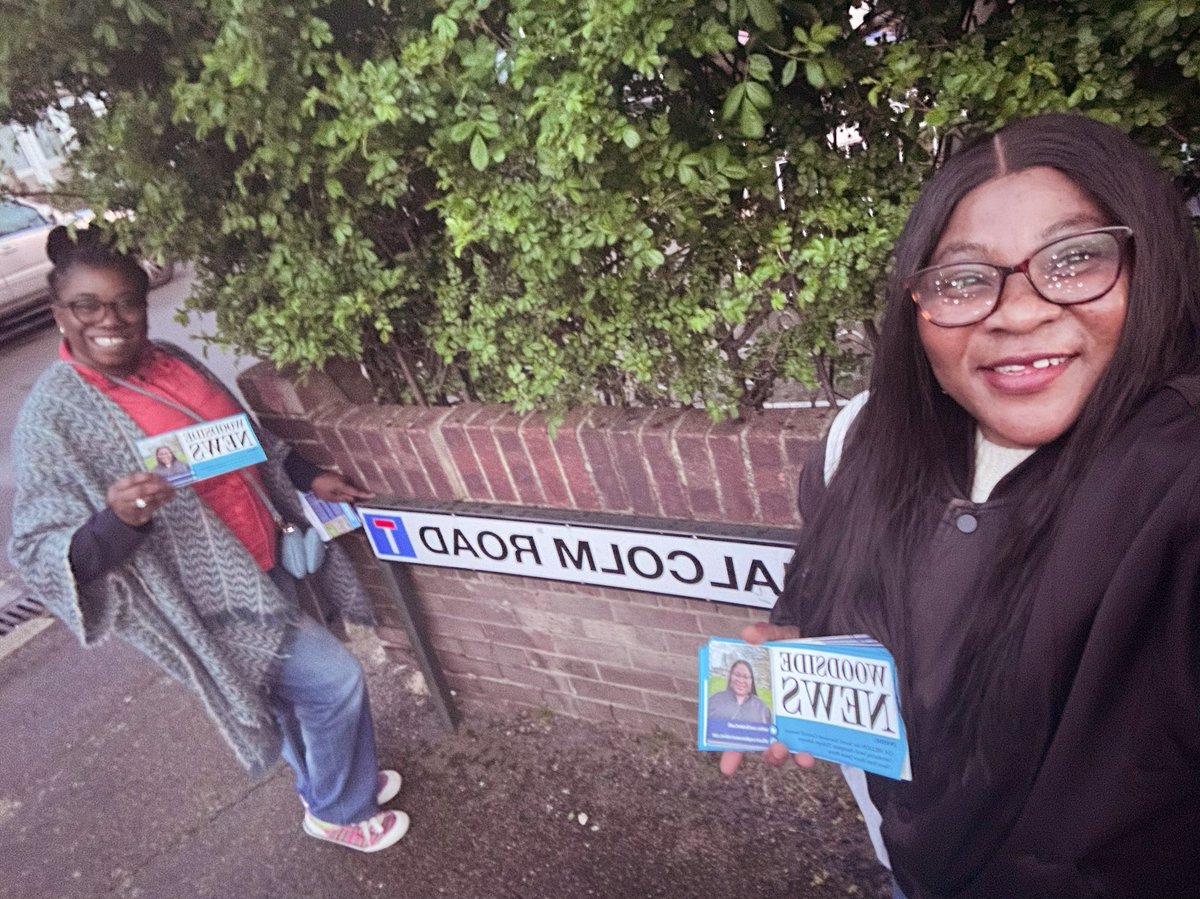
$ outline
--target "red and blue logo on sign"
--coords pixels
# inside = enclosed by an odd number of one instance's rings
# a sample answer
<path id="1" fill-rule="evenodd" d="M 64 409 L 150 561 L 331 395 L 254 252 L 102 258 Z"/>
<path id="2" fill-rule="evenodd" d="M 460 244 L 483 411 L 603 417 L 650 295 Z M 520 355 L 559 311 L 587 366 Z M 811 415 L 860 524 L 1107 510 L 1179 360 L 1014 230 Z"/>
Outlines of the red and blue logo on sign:
<path id="1" fill-rule="evenodd" d="M 379 558 L 415 559 L 417 555 L 405 528 L 402 518 L 372 513 L 364 516 L 364 528 L 372 542 L 375 553 Z"/>

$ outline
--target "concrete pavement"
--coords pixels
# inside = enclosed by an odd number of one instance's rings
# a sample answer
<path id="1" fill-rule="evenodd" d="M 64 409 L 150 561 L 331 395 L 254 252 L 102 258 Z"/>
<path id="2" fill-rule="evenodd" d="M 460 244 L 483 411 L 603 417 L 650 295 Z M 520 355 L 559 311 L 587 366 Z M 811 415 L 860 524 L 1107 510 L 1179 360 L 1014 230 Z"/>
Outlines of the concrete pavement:
<path id="1" fill-rule="evenodd" d="M 300 809 L 288 770 L 280 764 L 263 782 L 251 784 L 192 696 L 137 653 L 119 642 L 84 651 L 64 626 L 47 618 L 40 625 L 24 624 L 0 641 L 0 853 L 3 862 L 0 899 L 94 899 L 98 897 L 228 899 L 232 897 L 358 897 L 438 895 L 405 881 L 404 842 L 383 854 L 365 856 L 316 842 L 300 832 Z M 406 695 L 401 700 L 410 713 L 428 720 L 414 730 L 437 737 L 435 716 Z M 375 676 L 374 693 L 390 692 Z"/>
<path id="2" fill-rule="evenodd" d="M 309 856 L 288 776 L 281 770 L 258 786 L 250 784 L 191 696 L 130 649 L 118 644 L 83 652 L 63 626 L 55 623 L 0 662 L 0 856 L 5 860 L 0 896 L 8 899 L 65 899 L 69 897 L 288 896 L 321 895 L 303 861 Z M 7 641 L 31 626 L 22 624 Z"/>

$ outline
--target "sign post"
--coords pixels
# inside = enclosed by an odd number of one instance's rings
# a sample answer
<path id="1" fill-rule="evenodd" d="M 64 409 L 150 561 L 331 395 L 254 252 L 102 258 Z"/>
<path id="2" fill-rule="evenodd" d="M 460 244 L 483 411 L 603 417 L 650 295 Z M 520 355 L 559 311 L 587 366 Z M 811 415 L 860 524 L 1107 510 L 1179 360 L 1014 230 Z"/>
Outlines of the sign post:
<path id="1" fill-rule="evenodd" d="M 439 662 L 430 641 L 428 632 L 417 602 L 417 592 L 407 567 L 380 560 L 378 566 L 382 575 L 385 590 L 402 619 L 403 626 L 426 681 L 430 695 L 442 719 L 452 731 L 457 729 L 459 716 Z"/>

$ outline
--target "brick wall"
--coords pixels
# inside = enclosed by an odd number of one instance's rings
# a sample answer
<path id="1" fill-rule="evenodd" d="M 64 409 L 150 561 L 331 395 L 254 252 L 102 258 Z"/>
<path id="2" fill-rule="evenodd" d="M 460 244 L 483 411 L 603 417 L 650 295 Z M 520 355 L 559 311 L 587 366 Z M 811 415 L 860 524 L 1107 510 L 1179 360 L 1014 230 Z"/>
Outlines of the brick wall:
<path id="1" fill-rule="evenodd" d="M 336 380 L 321 372 L 300 381 L 263 363 L 238 378 L 242 392 L 263 423 L 315 463 L 335 466 L 377 493 L 406 498 L 472 501 L 751 525 L 798 527 L 794 496 L 801 460 L 827 424 L 828 413 L 805 410 L 764 412 L 744 421 L 714 424 L 697 410 L 633 410 L 604 407 L 571 411 L 551 438 L 543 414 L 515 414 L 505 407 L 474 404 L 429 409 L 365 404 L 363 386 L 343 371 Z M 413 566 L 412 577 L 441 663 L 461 707 L 528 706 L 584 718 L 614 720 L 644 729 L 662 728 L 686 737 L 694 734 L 696 650 L 709 635 L 736 635 L 746 623 L 765 617 L 763 611 L 715 603 L 526 578 Z M 340 539 L 359 561 L 364 580 L 380 597 L 381 635 L 390 652 L 403 656 L 408 641 L 396 614 L 382 598 L 381 580 L 365 538 L 358 534 Z"/>

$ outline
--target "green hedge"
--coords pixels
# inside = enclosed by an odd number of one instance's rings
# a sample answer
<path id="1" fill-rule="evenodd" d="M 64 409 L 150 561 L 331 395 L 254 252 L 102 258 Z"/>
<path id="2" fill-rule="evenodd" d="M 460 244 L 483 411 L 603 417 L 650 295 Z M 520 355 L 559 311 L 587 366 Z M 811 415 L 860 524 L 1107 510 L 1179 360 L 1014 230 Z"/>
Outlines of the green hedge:
<path id="1" fill-rule="evenodd" d="M 855 26 L 845 4 L 731 0 L 450 0 L 409 4 L 376 0 L 44 0 L 0 13 L 0 81 L 9 113 L 29 119 L 64 93 L 95 93 L 109 109 L 102 119 L 77 114 L 82 200 L 96 207 L 134 208 L 129 240 L 195 260 L 199 279 L 192 308 L 215 310 L 223 339 L 276 361 L 318 365 L 333 355 L 364 360 L 382 400 L 441 402 L 469 398 L 556 410 L 579 403 L 702 404 L 716 417 L 761 405 L 781 380 L 842 390 L 868 355 L 891 244 L 918 186 L 956 135 L 1040 109 L 1079 109 L 1131 131 L 1194 189 L 1200 176 L 1200 11 L 1195 1 L 1044 2 L 1006 7 L 977 26 L 971 4 L 899 3 L 875 7 Z M 849 122 L 862 140 L 838 148 L 830 136 Z"/>

